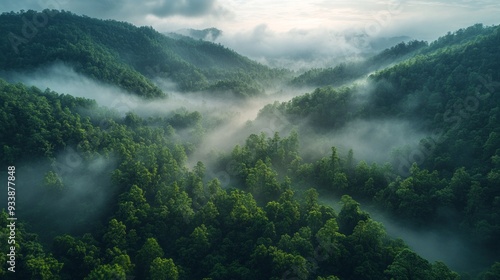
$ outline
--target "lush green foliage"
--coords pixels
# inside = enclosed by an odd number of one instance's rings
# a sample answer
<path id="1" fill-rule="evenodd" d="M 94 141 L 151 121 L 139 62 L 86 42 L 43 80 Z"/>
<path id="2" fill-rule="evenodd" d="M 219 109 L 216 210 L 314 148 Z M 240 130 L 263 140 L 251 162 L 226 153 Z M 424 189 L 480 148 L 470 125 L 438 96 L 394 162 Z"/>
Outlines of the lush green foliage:
<path id="1" fill-rule="evenodd" d="M 300 124 L 300 120 L 307 120 L 307 125 L 299 130 L 299 134 L 313 130 L 319 133 L 344 128 L 350 121 L 394 118 L 411 121 L 422 131 L 429 136 L 421 141 L 420 146 L 407 151 L 403 150 L 396 154 L 391 168 L 378 165 L 370 166 L 362 162 L 357 165 L 343 166 L 341 175 L 346 174 L 347 183 L 335 184 L 335 175 L 325 171 L 333 164 L 326 158 L 312 165 L 305 164 L 301 169 L 309 171 L 301 174 L 299 168 L 289 174 L 298 174 L 308 182 L 313 182 L 338 194 L 348 193 L 357 197 L 372 200 L 406 223 L 414 225 L 445 224 L 461 232 L 495 255 L 500 249 L 498 241 L 500 234 L 500 193 L 498 176 L 500 151 L 499 124 L 500 100 L 498 96 L 500 81 L 500 28 L 476 25 L 439 39 L 410 59 L 372 75 L 369 80 L 370 87 L 354 86 L 339 89 L 328 87 L 317 89 L 312 93 L 297 97 L 288 102 L 271 104 L 261 110 L 260 118 L 267 120 L 278 116 L 293 124 Z M 346 163 L 352 160 L 346 158 L 339 161 Z M 369 99 L 360 101 L 360 96 Z M 308 170 L 317 170 L 314 174 Z"/>
<path id="2" fill-rule="evenodd" d="M 217 89 L 233 90 L 232 84 L 236 85 L 235 94 L 241 96 L 256 94 L 255 89 L 271 83 L 275 79 L 283 77 L 288 71 L 270 69 L 217 44 L 182 36 L 168 37 L 148 27 L 138 27 L 122 22 L 98 20 L 83 16 L 77 16 L 69 12 L 50 10 L 41 12 L 29 11 L 21 13 L 3 13 L 0 17 L 0 67 L 5 70 L 29 70 L 35 67 L 49 64 L 59 60 L 72 65 L 79 72 L 101 81 L 117 85 L 131 92 L 148 97 L 157 97 L 164 94 L 150 79 L 155 78 L 163 78 L 175 82 L 181 91 L 193 91 L 207 89 L 213 91 Z M 247 88 L 241 84 L 254 83 L 253 87 Z"/>
<path id="3" fill-rule="evenodd" d="M 392 272 L 386 272 L 397 256 L 406 246 L 387 237 L 381 224 L 374 222 L 348 195 L 342 198 L 343 207 L 338 215 L 332 208 L 320 205 L 316 191 L 310 188 L 300 200 L 291 188 L 289 179 L 279 177 L 276 170 L 288 170 L 293 162 L 299 161 L 297 135 L 293 134 L 286 138 L 251 135 L 244 147 L 237 147 L 231 156 L 235 161 L 235 175 L 242 183 L 234 183 L 243 190 L 231 189 L 223 190 L 218 179 L 209 179 L 201 162 L 192 171 L 184 168 L 185 152 L 175 140 L 174 126 L 179 126 L 180 116 L 165 119 L 164 127 L 151 128 L 151 124 L 158 124 L 158 119 L 145 119 L 132 115 L 117 117 L 105 109 L 93 108 L 101 113 L 83 117 L 82 110 L 95 107 L 94 102 L 2 82 L 2 96 L 5 112 L 25 112 L 49 132 L 33 138 L 39 131 L 29 127 L 17 130 L 19 139 L 6 137 L 2 141 L 5 150 L 14 150 L 20 146 L 33 152 L 29 154 L 19 151 L 11 156 L 18 162 L 34 157 L 58 162 L 56 151 L 72 146 L 82 158 L 78 169 L 100 156 L 117 159 L 117 167 L 112 173 L 113 191 L 116 195 L 106 198 L 106 205 L 113 210 L 80 222 L 92 231 L 78 236 L 63 234 L 61 229 L 54 228 L 51 246 L 42 246 L 33 234 L 20 227 L 17 242 L 23 257 L 19 257 L 17 277 L 51 279 L 123 279 L 127 275 L 155 279 L 167 276 L 171 279 L 188 279 L 208 277 L 214 279 L 264 279 L 328 277 L 334 275 L 347 279 L 387 278 Z M 71 178 L 76 172 L 48 168 L 44 181 L 37 182 L 46 186 L 42 193 L 52 199 L 52 206 L 62 202 L 72 190 Z M 38 230 L 52 225 L 50 220 L 44 220 L 44 226 L 37 223 L 39 212 L 50 205 L 42 200 L 35 205 L 34 211 L 23 216 L 23 220 Z M 54 133 L 60 125 L 83 129 L 59 135 Z M 53 141 L 52 136 L 61 139 L 48 149 L 35 150 L 42 143 Z M 29 124 L 31 118 L 22 121 L 12 114 L 10 121 Z M 432 267 L 429 263 L 423 270 L 430 274 Z M 3 157 L 3 164 L 9 164 L 12 158 Z M 4 265 L 3 272 L 6 280 L 13 276 L 6 273 Z M 34 138 L 43 142 L 20 141 Z M 2 216 L 2 224 L 6 223 L 6 212 Z M 54 118 L 53 114 L 62 114 L 61 118 Z M 91 226 L 96 223 L 102 223 L 99 227 Z M 79 224 L 68 220 L 67 224 Z"/>
<path id="4" fill-rule="evenodd" d="M 372 219 L 355 199 L 372 202 L 409 226 L 445 223 L 487 250 L 498 260 L 500 228 L 500 171 L 498 81 L 500 35 L 497 27 L 476 26 L 444 37 L 412 58 L 371 76 L 372 91 L 367 102 L 360 102 L 361 85 L 342 88 L 325 87 L 283 103 L 268 105 L 260 113 L 259 120 L 272 120 L 277 114 L 297 129 L 285 134 L 250 134 L 244 143 L 214 159 L 210 171 L 201 161 L 188 168 L 187 159 L 201 144 L 206 130 L 203 114 L 181 110 L 144 118 L 132 112 L 123 115 L 106 108 L 100 108 L 94 101 L 0 81 L 0 161 L 2 166 L 16 165 L 19 171 L 28 170 L 18 177 L 18 200 L 31 207 L 19 213 L 16 240 L 16 275 L 7 271 L 7 254 L 0 255 L 2 279 L 126 279 L 129 275 L 142 279 L 459 279 L 458 275 L 441 262 L 430 263 L 407 247 L 402 240 L 388 237 L 382 224 Z M 58 58 L 71 63 L 82 73 L 148 97 L 160 96 L 161 92 L 146 77 L 157 75 L 175 80 L 184 90 L 201 89 L 234 91 L 239 96 L 257 95 L 268 81 L 266 76 L 277 77 L 284 73 L 268 69 L 217 45 L 181 37 L 169 38 L 149 28 L 137 28 L 125 23 L 95 20 L 65 12 L 45 11 L 49 21 L 27 42 L 18 45 L 19 54 L 15 54 L 8 39 L 2 41 L 0 55 L 3 69 L 30 69 Z M 402 150 L 392 164 L 381 165 L 355 161 L 353 150 L 344 156 L 334 146 L 327 156 L 306 162 L 300 151 L 300 136 L 310 131 L 321 132 L 341 129 L 354 120 L 374 119 L 391 117 L 419 121 L 425 131 L 442 131 L 424 140 L 419 150 L 425 157 L 418 162 Z M 43 14 L 31 12 L 2 14 L 0 21 L 7 38 L 23 24 L 23 17 L 32 18 Z M 372 63 L 398 59 L 423 47 L 421 41 L 397 46 L 372 59 Z M 319 203 L 319 192 L 341 196 L 339 211 Z M 498 279 L 499 262 L 480 275 L 478 279 Z M 9 236 L 7 214 L 0 213 L 0 235 Z M 228 173 L 223 183 L 213 173 L 220 170 Z M 9 252 L 8 243 L 0 242 L 1 252 Z M 452 221 L 446 213 L 457 213 Z"/>

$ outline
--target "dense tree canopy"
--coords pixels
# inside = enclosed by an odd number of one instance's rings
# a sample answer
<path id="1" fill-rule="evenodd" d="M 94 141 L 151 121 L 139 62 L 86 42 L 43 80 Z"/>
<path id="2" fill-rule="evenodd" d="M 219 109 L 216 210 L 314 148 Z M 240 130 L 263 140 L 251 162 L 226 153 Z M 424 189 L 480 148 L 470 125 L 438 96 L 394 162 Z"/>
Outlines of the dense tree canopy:
<path id="1" fill-rule="evenodd" d="M 403 61 L 374 74 L 368 79 L 372 87 L 368 102 L 358 102 L 363 85 L 339 88 L 323 87 L 285 102 L 270 104 L 263 108 L 254 124 L 279 117 L 289 125 L 282 132 L 250 134 L 229 152 L 216 154 L 209 164 L 189 158 L 203 146 L 205 133 L 214 127 L 203 114 L 185 109 L 150 115 L 133 112 L 121 113 L 100 106 L 94 101 L 0 80 L 0 166 L 15 166 L 19 173 L 17 198 L 22 208 L 16 228 L 16 274 L 9 272 L 6 253 L 1 255 L 1 279 L 229 279 L 460 279 L 442 261 L 430 262 L 417 254 L 400 239 L 393 239 L 363 206 L 367 203 L 409 227 L 447 224 L 486 252 L 492 259 L 499 260 L 500 212 L 500 141 L 498 87 L 499 79 L 499 28 L 476 26 L 446 36 L 429 45 L 418 41 L 398 45 L 367 61 L 380 66 L 389 61 Z M 1 31 L 0 64 L 3 70 L 31 69 L 51 62 L 57 58 L 70 62 L 79 72 L 150 98 L 161 96 L 163 92 L 149 79 L 156 75 L 175 80 L 183 90 L 231 91 L 242 97 L 258 96 L 271 78 L 283 77 L 284 71 L 271 70 L 218 45 L 177 36 L 167 37 L 148 27 L 138 28 L 126 23 L 97 20 L 57 11 L 5 13 L 0 16 Z M 352 121 L 385 117 L 418 120 L 423 131 L 441 131 L 438 136 L 422 139 L 419 149 L 426 156 L 418 162 L 402 149 L 388 165 L 355 160 L 356 151 L 344 152 L 334 146 L 318 158 L 306 158 L 299 139 L 308 133 L 334 132 L 350 125 Z M 23 18 L 41 17 L 44 13 L 51 18 L 31 39 L 15 38 Z M 500 264 L 496 262 L 487 270 L 477 275 L 478 279 L 498 279 Z M 0 236 L 9 236 L 7 211 L 0 212 Z M 342 65 L 332 69 L 349 79 L 357 66 Z M 323 194 L 336 197 L 337 211 L 321 202 Z M 12 250 L 7 242 L 0 242 L 2 253 Z"/>
<path id="2" fill-rule="evenodd" d="M 152 82 L 152 78 L 160 78 L 175 82 L 181 91 L 209 90 L 215 93 L 225 90 L 241 97 L 251 96 L 262 92 L 262 86 L 268 85 L 276 79 L 286 76 L 289 71 L 270 69 L 218 44 L 182 36 L 168 36 L 160 33 L 149 27 L 136 27 L 128 23 L 108 20 L 100 20 L 76 15 L 66 11 L 46 10 L 40 12 L 30 11 L 18 13 L 4 13 L 0 15 L 0 39 L 0 67 L 4 70 L 31 70 L 35 67 L 45 66 L 60 60 L 74 67 L 76 71 L 98 80 L 119 86 L 128 91 L 147 97 L 157 97 L 165 94 Z"/>

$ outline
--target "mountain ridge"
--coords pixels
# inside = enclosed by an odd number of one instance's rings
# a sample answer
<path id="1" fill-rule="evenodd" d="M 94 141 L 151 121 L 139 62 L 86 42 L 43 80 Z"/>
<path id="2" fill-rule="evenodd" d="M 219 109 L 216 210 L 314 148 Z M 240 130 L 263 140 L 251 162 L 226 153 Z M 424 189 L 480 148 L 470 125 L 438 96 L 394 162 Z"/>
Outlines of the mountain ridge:
<path id="1" fill-rule="evenodd" d="M 180 91 L 197 91 L 217 88 L 217 83 L 221 81 L 251 84 L 260 91 L 262 87 L 273 80 L 287 74 L 282 70 L 274 70 L 250 60 L 218 44 L 186 38 L 174 39 L 163 35 L 149 27 L 136 27 L 131 24 L 109 20 L 100 20 L 65 12 L 45 10 L 41 13 L 34 11 L 3 13 L 0 17 L 1 35 L 3 39 L 0 43 L 1 50 L 0 65 L 4 70 L 19 70 L 50 63 L 57 59 L 73 64 L 77 71 L 102 81 L 116 84 L 125 89 L 143 96 L 156 97 L 165 95 L 150 79 L 158 78 L 170 79 L 177 84 Z M 38 27 L 26 19 L 42 18 L 48 14 L 52 16 Z M 24 36 L 26 28 L 34 28 L 33 35 Z"/>

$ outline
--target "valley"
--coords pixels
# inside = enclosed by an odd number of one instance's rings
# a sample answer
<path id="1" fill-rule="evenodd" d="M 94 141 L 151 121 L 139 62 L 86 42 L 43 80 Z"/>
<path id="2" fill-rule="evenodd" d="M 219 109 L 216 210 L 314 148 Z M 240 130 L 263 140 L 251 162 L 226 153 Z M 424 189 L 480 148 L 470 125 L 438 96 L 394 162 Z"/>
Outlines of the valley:
<path id="1" fill-rule="evenodd" d="M 16 273 L 8 271 L 9 243 L 0 241 L 1 279 L 474 279 L 487 280 L 500 278 L 500 99 L 500 26 L 478 24 L 450 32 L 431 42 L 412 40 L 398 43 L 380 52 L 322 68 L 304 70 L 273 68 L 255 61 L 215 42 L 186 35 L 203 33 L 187 30 L 184 35 L 162 32 L 120 21 L 96 19 L 62 10 L 22 11 L 0 14 L 0 168 L 16 167 L 16 198 Z M 21 37 L 24 19 L 38 19 L 51 15 L 29 39 Z M 0 235 L 9 236 L 9 212 L 0 212 Z M 0 192 L 1 207 L 7 210 L 7 191 Z M 2 171 L 0 181 L 7 182 L 10 175 Z M 22 43 L 12 45 L 14 34 Z"/>

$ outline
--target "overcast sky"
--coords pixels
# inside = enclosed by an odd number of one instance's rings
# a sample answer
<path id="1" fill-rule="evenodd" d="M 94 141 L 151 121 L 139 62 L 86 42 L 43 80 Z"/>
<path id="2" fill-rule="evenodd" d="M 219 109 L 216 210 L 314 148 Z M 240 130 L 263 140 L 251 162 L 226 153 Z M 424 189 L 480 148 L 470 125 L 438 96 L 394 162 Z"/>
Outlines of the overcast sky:
<path id="1" fill-rule="evenodd" d="M 345 34 L 357 34 L 370 38 L 407 36 L 413 39 L 433 40 L 449 31 L 453 31 L 477 23 L 489 25 L 500 23 L 500 0 L 474 0 L 450 1 L 446 0 L 410 1 L 389 0 L 385 1 L 371 0 L 350 1 L 328 0 L 297 1 L 289 0 L 123 0 L 3 0 L 0 9 L 4 11 L 15 11 L 31 9 L 40 10 L 46 8 L 62 9 L 93 17 L 126 21 L 139 25 L 147 25 L 164 32 L 188 28 L 200 29 L 214 27 L 222 30 L 224 35 L 218 39 L 219 42 L 243 54 L 263 62 L 269 61 L 292 60 L 300 67 L 300 61 L 327 61 L 327 57 L 334 56 L 346 51 L 354 43 L 345 41 Z"/>

